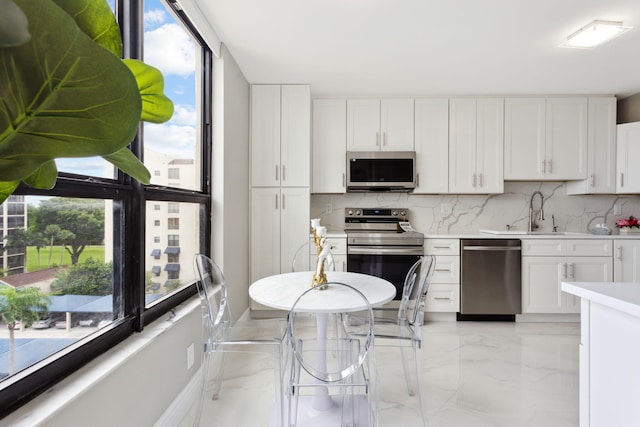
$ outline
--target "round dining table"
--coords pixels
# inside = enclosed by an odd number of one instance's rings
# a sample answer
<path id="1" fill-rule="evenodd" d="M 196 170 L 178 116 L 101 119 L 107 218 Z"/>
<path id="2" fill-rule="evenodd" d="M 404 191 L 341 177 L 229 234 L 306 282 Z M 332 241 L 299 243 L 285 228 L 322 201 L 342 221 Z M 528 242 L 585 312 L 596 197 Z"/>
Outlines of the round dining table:
<path id="1" fill-rule="evenodd" d="M 311 287 L 312 279 L 314 272 L 310 271 L 279 274 L 256 280 L 249 288 L 249 295 L 254 301 L 272 308 L 290 311 L 300 295 Z M 346 313 L 365 309 L 361 298 L 353 298 L 353 294 L 344 293 L 344 288 L 333 287 L 323 290 L 318 290 L 305 299 L 305 305 L 297 305 L 298 310 L 316 314 L 317 337 L 319 341 L 326 337 L 326 313 Z M 328 281 L 345 283 L 360 291 L 366 298 L 370 306 L 374 307 L 382 305 L 392 300 L 396 294 L 396 287 L 390 282 L 381 278 L 359 273 L 326 271 Z M 301 402 L 298 409 L 299 416 L 298 421 L 299 425 L 310 426 L 331 425 L 330 419 L 335 418 L 339 420 L 341 409 L 333 399 L 329 396 L 326 388 L 320 386 L 308 405 Z"/>

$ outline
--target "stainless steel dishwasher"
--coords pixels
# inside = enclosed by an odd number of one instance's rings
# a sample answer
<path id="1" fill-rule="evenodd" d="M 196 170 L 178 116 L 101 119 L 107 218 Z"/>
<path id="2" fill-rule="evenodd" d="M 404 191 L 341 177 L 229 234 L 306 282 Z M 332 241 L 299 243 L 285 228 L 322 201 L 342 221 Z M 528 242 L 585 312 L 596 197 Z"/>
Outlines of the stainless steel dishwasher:
<path id="1" fill-rule="evenodd" d="M 511 321 L 515 320 L 515 314 L 521 314 L 521 243 L 519 239 L 461 239 L 461 292 L 460 311 L 457 316 L 459 320 L 504 320 Z"/>

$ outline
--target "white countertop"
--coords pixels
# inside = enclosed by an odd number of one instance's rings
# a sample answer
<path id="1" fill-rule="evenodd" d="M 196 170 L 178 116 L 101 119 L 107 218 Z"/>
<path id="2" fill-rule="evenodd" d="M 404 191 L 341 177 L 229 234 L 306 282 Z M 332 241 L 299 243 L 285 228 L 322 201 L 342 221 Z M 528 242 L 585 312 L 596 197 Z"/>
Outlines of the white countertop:
<path id="1" fill-rule="evenodd" d="M 640 234 L 623 234 L 601 235 L 596 235 L 589 233 L 574 232 L 548 233 L 538 233 L 528 234 L 524 231 L 496 232 L 490 232 L 488 229 L 487 232 L 467 233 L 462 232 L 447 234 L 429 234 L 425 233 L 425 238 L 430 239 L 440 239 L 453 238 L 468 239 L 468 238 L 483 239 L 569 239 L 640 239 Z"/>
<path id="2" fill-rule="evenodd" d="M 606 282 L 562 282 L 561 287 L 562 291 L 572 294 L 634 316 L 640 317 L 640 283 Z"/>

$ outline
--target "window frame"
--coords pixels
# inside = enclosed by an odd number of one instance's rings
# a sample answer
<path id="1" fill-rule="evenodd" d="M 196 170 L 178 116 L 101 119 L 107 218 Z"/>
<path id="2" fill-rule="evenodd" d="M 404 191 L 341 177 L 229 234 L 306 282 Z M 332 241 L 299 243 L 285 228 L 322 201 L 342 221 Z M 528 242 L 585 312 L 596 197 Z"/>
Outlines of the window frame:
<path id="1" fill-rule="evenodd" d="M 163 0 L 183 27 L 199 43 L 201 50 L 201 62 L 199 66 L 201 85 L 200 119 L 202 123 L 201 129 L 201 191 L 151 185 L 146 186 L 119 171 L 116 179 L 93 177 L 60 172 L 55 187 L 50 190 L 39 190 L 20 184 L 14 193 L 17 196 L 50 196 L 112 200 L 114 207 L 114 231 L 114 246 L 119 245 L 120 256 L 113 255 L 114 275 L 119 273 L 123 291 L 114 289 L 114 298 L 123 298 L 123 318 L 76 342 L 51 356 L 4 380 L 0 389 L 0 418 L 4 417 L 79 369 L 87 363 L 112 348 L 197 293 L 195 281 L 145 307 L 145 288 L 146 280 L 145 261 L 147 257 L 145 243 L 146 203 L 155 201 L 195 203 L 199 205 L 200 224 L 202 229 L 199 252 L 210 255 L 211 241 L 211 167 L 212 137 L 211 122 L 213 53 L 183 12 L 172 0 Z M 141 58 L 144 28 L 143 24 L 144 8 L 143 2 L 132 0 L 115 0 L 116 17 L 120 24 L 125 58 Z M 141 124 L 130 146 L 131 152 L 143 161 L 143 133 Z"/>

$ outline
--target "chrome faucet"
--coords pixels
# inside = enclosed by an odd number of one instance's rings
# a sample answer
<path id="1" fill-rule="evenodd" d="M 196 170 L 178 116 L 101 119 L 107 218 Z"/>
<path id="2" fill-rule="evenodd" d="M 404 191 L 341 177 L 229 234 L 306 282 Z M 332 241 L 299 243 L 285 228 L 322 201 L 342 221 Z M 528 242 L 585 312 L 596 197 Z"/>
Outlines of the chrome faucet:
<path id="1" fill-rule="evenodd" d="M 543 208 L 544 204 L 544 198 L 543 194 L 539 191 L 535 191 L 532 195 L 530 200 L 529 215 L 529 222 L 528 231 L 530 232 L 535 230 L 539 227 L 536 221 L 536 215 L 534 215 L 533 202 L 535 196 L 538 195 L 540 196 L 540 207 L 538 217 L 539 220 L 544 220 L 544 212 Z"/>

